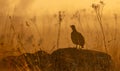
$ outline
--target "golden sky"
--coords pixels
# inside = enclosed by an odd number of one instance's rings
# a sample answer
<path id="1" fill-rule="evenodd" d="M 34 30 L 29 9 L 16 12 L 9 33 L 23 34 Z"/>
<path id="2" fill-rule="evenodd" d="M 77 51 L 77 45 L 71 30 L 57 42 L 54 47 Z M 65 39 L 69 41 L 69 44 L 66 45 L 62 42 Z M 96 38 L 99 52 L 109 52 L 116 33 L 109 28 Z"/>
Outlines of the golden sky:
<path id="1" fill-rule="evenodd" d="M 5 13 L 5 12 L 9 13 L 7 12 L 12 13 L 16 13 L 20 14 L 21 12 L 21 14 L 28 13 L 34 13 L 49 12 L 55 12 L 59 10 L 66 10 L 71 11 L 79 9 L 85 9 L 83 8 L 90 9 L 91 9 L 91 4 L 93 3 L 97 3 L 101 0 L 0 0 L 0 8 L 1 8 L 0 12 Z M 120 10 L 119 11 L 120 7 L 120 0 L 103 0 L 103 1 L 105 4 L 104 10 L 107 12 L 111 11 L 112 12 L 119 12 Z"/>
<path id="2" fill-rule="evenodd" d="M 40 0 L 36 0 L 36 2 L 35 2 L 33 7 L 40 10 L 42 7 L 44 11 L 45 10 L 54 11 L 61 9 L 65 9 L 70 10 L 73 9 L 71 10 L 82 8 L 90 9 L 91 8 L 91 4 L 93 3 L 97 3 L 101 0 L 46 0 L 42 1 Z M 108 10 L 116 10 L 117 12 L 117 9 L 120 9 L 120 3 L 119 5 L 120 1 L 120 0 L 103 0 L 104 3 L 105 1 L 105 9 Z"/>

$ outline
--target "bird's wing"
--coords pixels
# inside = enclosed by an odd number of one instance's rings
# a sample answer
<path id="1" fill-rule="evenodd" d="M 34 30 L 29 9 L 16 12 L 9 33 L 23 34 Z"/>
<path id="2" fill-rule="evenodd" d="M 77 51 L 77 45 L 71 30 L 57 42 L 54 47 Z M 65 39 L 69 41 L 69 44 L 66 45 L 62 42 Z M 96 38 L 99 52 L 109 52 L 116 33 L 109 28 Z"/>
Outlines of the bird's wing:
<path id="1" fill-rule="evenodd" d="M 78 32 L 78 35 L 77 36 L 79 40 L 83 40 L 84 42 L 84 38 L 82 34 Z"/>

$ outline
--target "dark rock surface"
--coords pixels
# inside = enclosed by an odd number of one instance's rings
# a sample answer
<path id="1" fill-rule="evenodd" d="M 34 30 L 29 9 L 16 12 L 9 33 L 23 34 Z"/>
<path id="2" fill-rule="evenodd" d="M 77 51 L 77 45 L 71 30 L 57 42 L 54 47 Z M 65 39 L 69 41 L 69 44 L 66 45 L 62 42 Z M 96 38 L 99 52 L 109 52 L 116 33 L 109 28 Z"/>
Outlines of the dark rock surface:
<path id="1" fill-rule="evenodd" d="M 91 50 L 80 49 L 72 48 L 62 48 L 64 49 L 59 49 L 55 51 L 54 51 L 50 54 L 46 53 L 48 52 L 43 51 L 39 51 L 32 54 L 30 53 L 26 53 L 19 56 L 9 56 L 5 58 L 0 61 L 0 71 L 29 71 L 27 70 L 32 71 L 112 71 L 113 67 L 112 64 L 113 66 L 113 60 L 112 62 L 111 56 L 105 53 Z M 4 69 L 8 69 L 9 70 L 4 70 Z"/>
<path id="2" fill-rule="evenodd" d="M 66 48 L 64 49 L 59 49 L 55 51 L 51 54 L 52 60 L 53 61 L 52 64 L 53 62 L 52 66 L 54 70 L 51 71 L 110 71 L 112 67 L 113 62 L 110 55 L 109 55 L 105 53 L 91 50 L 87 50 L 79 49 L 80 50 L 73 48 Z"/>

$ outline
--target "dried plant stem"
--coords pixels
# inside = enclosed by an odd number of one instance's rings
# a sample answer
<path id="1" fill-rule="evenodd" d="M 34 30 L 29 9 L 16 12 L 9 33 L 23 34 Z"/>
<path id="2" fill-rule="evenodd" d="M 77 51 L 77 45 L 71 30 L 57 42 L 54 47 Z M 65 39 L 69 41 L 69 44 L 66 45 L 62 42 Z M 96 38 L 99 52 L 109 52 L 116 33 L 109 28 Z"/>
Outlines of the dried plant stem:
<path id="1" fill-rule="evenodd" d="M 59 48 L 59 44 L 61 32 L 61 20 L 62 22 L 61 10 L 59 13 L 59 21 L 58 25 L 59 23 L 58 31 L 57 44 L 57 48 Z"/>
<path id="2" fill-rule="evenodd" d="M 13 47 L 14 43 L 13 45 L 14 41 L 14 37 L 16 33 L 15 30 L 12 20 L 11 16 L 10 18 L 9 16 L 10 22 L 10 32 L 13 31 L 13 34 L 11 34 L 10 43 L 9 41 L 10 45 L 11 46 Z"/>
<path id="3" fill-rule="evenodd" d="M 59 22 L 58 33 L 57 44 L 57 48 L 59 48 L 59 44 L 60 38 L 61 32 L 60 34 L 61 30 L 61 22 Z"/>
<path id="4" fill-rule="evenodd" d="M 37 32 L 38 32 L 38 35 L 41 36 L 40 33 L 39 29 L 38 29 L 36 21 L 37 21 L 36 18 L 36 16 L 34 16 L 34 21 L 32 21 L 35 27 Z"/>
<path id="5" fill-rule="evenodd" d="M 115 26 L 116 24 L 115 29 L 115 33 L 114 40 L 116 40 L 117 32 L 117 23 L 118 25 L 117 18 L 117 14 L 114 15 L 115 21 Z"/>
<path id="6" fill-rule="evenodd" d="M 103 41 L 106 53 L 108 53 L 106 45 L 106 41 L 104 32 L 102 24 L 102 19 L 100 13 L 96 11 L 96 14 L 98 21 L 99 22 L 102 33 L 103 37 Z"/>

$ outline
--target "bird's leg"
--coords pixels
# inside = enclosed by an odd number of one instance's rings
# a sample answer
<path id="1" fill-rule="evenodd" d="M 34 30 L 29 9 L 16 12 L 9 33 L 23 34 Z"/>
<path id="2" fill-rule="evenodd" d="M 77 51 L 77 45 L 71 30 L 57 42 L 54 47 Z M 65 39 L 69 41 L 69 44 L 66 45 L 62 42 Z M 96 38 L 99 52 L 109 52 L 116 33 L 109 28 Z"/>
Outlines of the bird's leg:
<path id="1" fill-rule="evenodd" d="M 79 44 L 79 48 L 80 50 L 80 46 Z"/>
<path id="2" fill-rule="evenodd" d="M 76 48 L 77 50 L 77 46 L 76 44 Z"/>
<path id="3" fill-rule="evenodd" d="M 81 46 L 79 44 L 79 50 Z"/>
<path id="4" fill-rule="evenodd" d="M 81 46 L 81 48 L 84 48 L 84 46 Z"/>

